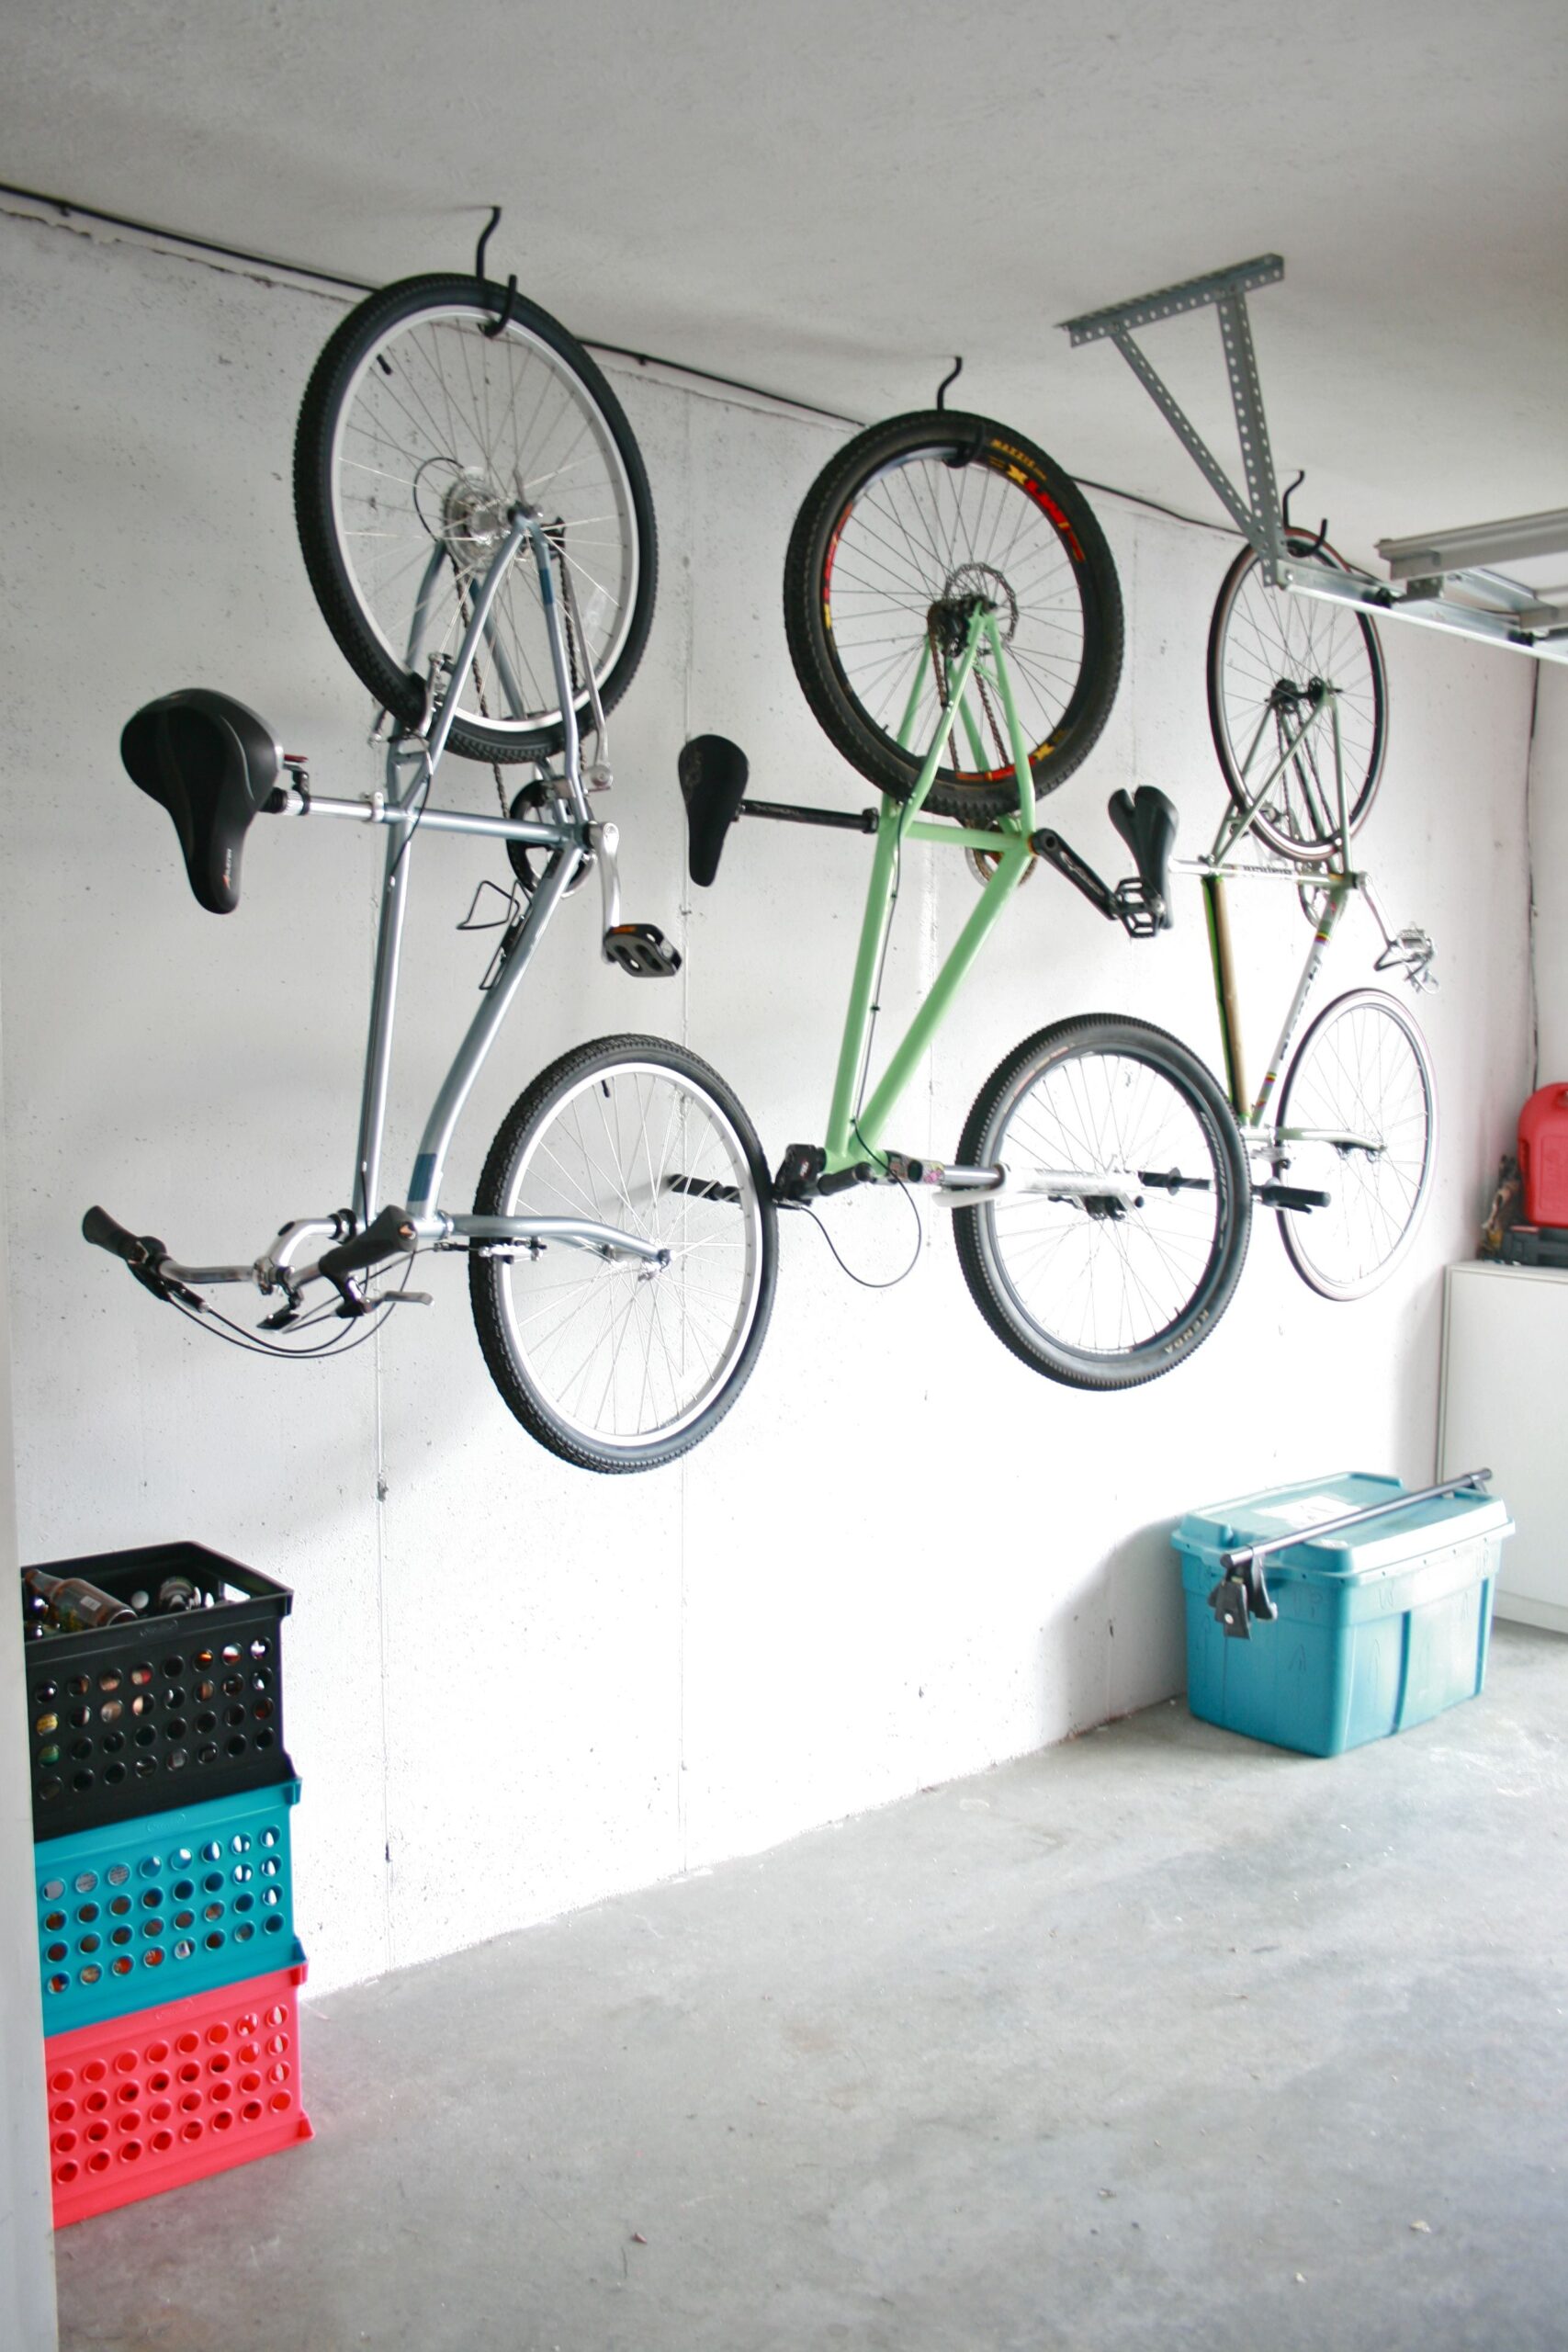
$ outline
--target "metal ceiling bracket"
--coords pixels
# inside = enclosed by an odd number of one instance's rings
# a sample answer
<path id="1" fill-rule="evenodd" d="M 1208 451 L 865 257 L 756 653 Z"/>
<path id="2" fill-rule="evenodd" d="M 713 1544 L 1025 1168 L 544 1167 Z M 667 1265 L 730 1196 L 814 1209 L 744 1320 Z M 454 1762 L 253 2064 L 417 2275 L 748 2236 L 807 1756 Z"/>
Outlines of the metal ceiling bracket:
<path id="1" fill-rule="evenodd" d="M 1277 282 L 1285 273 L 1281 256 L 1269 254 L 1061 323 L 1075 346 L 1103 338 L 1111 340 L 1201 471 L 1240 532 L 1264 560 L 1269 584 L 1278 584 L 1282 550 L 1280 503 L 1246 298 L 1248 290 Z M 1159 374 L 1133 338 L 1139 328 L 1211 305 L 1216 310 L 1247 492 L 1245 502 Z"/>
<path id="2" fill-rule="evenodd" d="M 1393 574 L 1391 584 L 1317 559 L 1317 553 L 1286 554 L 1278 489 L 1247 303 L 1247 292 L 1282 279 L 1285 263 L 1278 254 L 1264 255 L 1060 322 L 1074 347 L 1101 339 L 1111 340 L 1211 486 L 1239 533 L 1260 558 L 1269 584 L 1383 615 L 1393 615 L 1555 662 L 1568 662 L 1568 605 L 1483 567 L 1499 561 L 1568 552 L 1568 509 L 1377 544 Z M 1206 307 L 1216 309 L 1247 489 L 1245 501 L 1136 341 L 1138 329 Z"/>

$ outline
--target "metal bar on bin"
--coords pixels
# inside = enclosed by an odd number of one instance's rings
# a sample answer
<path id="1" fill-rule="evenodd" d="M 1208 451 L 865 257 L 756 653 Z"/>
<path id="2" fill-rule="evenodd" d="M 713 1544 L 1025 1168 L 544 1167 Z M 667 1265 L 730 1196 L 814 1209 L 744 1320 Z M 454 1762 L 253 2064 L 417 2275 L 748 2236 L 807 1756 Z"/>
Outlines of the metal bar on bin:
<path id="1" fill-rule="evenodd" d="M 1492 1476 L 1491 1468 L 1482 1468 L 1418 1490 L 1408 1491 L 1340 1517 L 1269 1540 L 1221 1554 L 1221 1564 L 1226 1577 L 1239 1577 L 1258 1559 L 1303 1542 L 1314 1542 L 1377 1518 L 1469 1488 L 1480 1488 Z"/>

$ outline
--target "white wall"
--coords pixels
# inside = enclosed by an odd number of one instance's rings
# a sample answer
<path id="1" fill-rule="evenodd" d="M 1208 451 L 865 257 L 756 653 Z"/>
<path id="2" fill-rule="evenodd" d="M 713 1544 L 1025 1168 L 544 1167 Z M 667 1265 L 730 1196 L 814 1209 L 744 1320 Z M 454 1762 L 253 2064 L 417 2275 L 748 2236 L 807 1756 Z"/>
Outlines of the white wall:
<path id="1" fill-rule="evenodd" d="M 0 1611 L 0 1873 L 10 1898 L 0 1905 L 0 2341 L 12 2352 L 53 2352 L 57 2342 L 49 2150 L 39 2017 L 39 1987 L 36 1913 L 19 1891 L 32 1884 L 33 1844 L 28 1738 L 26 1735 L 27 1678 L 19 1612 L 10 1607 Z M 4 1233 L 5 1169 L 0 1152 L 0 1577 L 7 1587 L 17 1566 L 10 1382 L 11 1348 L 7 1256 Z"/>
<path id="2" fill-rule="evenodd" d="M 1539 1038 L 1539 1076 L 1541 1085 L 1568 1080 L 1568 668 L 1543 663 L 1540 670 L 1530 763 L 1531 857 L 1535 914 L 1535 967 Z"/>
<path id="3" fill-rule="evenodd" d="M 256 827 L 239 913 L 215 921 L 190 899 L 168 821 L 118 771 L 118 726 L 152 694 L 200 681 L 251 701 L 337 790 L 372 786 L 363 702 L 317 617 L 295 543 L 288 482 L 295 404 L 337 303 L 146 249 L 0 221 L 14 725 L 1 813 L 22 1556 L 189 1534 L 284 1578 L 299 1595 L 288 1641 L 288 1741 L 308 1784 L 297 1827 L 297 1900 L 319 1990 L 741 1850 L 1057 1738 L 1181 1687 L 1180 1614 L 1168 1526 L 1194 1501 L 1346 1464 L 1431 1475 L 1441 1265 L 1467 1253 L 1527 1077 L 1524 798 L 1529 665 L 1414 631 L 1386 631 L 1393 713 L 1392 767 L 1364 842 L 1397 919 L 1424 921 L 1439 942 L 1443 987 L 1424 1013 L 1444 1097 L 1439 1179 L 1419 1248 L 1388 1289 L 1358 1308 L 1330 1307 L 1298 1284 L 1264 1221 L 1225 1324 L 1173 1377 L 1115 1399 L 1068 1393 L 1011 1360 L 974 1313 L 940 1219 L 911 1280 L 881 1295 L 850 1287 L 805 1219 L 786 1218 L 773 1331 L 748 1391 L 717 1437 L 672 1470 L 629 1481 L 586 1478 L 533 1447 L 491 1392 L 468 1322 L 461 1262 L 432 1261 L 434 1310 L 404 1309 L 373 1348 L 329 1367 L 260 1364 L 207 1343 L 76 1238 L 89 1201 L 195 1259 L 249 1255 L 284 1216 L 337 1204 L 346 1193 L 379 854 L 351 828 Z M 621 371 L 616 379 L 649 463 L 664 578 L 650 651 L 614 730 L 628 914 L 660 922 L 688 953 L 679 982 L 635 985 L 594 961 L 592 893 L 570 904 L 460 1133 L 452 1193 L 471 1184 L 505 1104 L 547 1057 L 588 1035 L 635 1026 L 682 1035 L 732 1079 L 770 1152 L 820 1135 L 867 856 L 856 838 L 742 826 L 711 893 L 687 886 L 674 754 L 687 732 L 716 728 L 747 746 L 758 792 L 860 807 L 871 797 L 816 731 L 790 673 L 778 607 L 783 550 L 795 505 L 838 438 L 834 428 Z M 902 1146 L 950 1150 L 981 1080 L 1019 1037 L 1067 1011 L 1134 1010 L 1217 1048 L 1196 885 L 1172 934 L 1134 947 L 1050 875 L 1031 883 L 909 1103 Z M 1219 812 L 1201 684 L 1208 613 L 1230 543 L 1104 500 L 1129 609 L 1129 672 L 1103 744 L 1051 812 L 1092 859 L 1122 870 L 1103 800 L 1123 780 L 1164 786 L 1197 846 Z M 452 933 L 487 858 L 439 842 L 422 849 L 412 922 L 393 1170 L 405 1161 L 489 947 Z M 911 860 L 886 1001 L 889 1023 L 973 902 L 962 860 Z M 840 1248 L 869 1274 L 896 1272 L 910 1244 L 908 1205 L 876 1194 L 829 1210 Z M 1282 981 L 1306 944 L 1286 893 L 1240 918 L 1246 972 Z M 1373 938 L 1361 918 L 1336 955 L 1342 986 L 1366 977 Z M 1010 420 L 1052 447 L 1048 416 Z"/>

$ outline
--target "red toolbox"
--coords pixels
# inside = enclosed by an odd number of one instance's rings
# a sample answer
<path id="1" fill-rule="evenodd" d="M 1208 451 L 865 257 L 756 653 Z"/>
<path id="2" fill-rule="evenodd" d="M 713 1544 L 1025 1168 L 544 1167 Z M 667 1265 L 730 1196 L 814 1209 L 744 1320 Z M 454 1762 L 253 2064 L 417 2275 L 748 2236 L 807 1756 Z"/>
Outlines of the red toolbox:
<path id="1" fill-rule="evenodd" d="M 1524 1189 L 1523 1221 L 1532 1226 L 1568 1227 L 1568 1085 L 1558 1082 L 1540 1089 L 1528 1100 L 1520 1114 L 1518 1127 L 1518 1159 Z"/>

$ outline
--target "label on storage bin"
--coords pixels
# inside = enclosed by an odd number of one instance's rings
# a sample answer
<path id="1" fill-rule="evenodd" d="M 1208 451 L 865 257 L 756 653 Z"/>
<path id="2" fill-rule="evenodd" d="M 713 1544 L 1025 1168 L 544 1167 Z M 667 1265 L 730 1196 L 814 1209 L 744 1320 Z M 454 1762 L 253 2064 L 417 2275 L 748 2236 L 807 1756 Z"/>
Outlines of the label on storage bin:
<path id="1" fill-rule="evenodd" d="M 1280 1500 L 1257 1513 L 1258 1520 L 1271 1520 L 1298 1530 L 1311 1528 L 1347 1515 L 1348 1507 L 1344 1498 L 1325 1493 Z"/>

